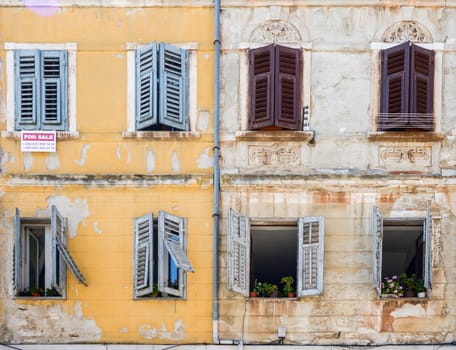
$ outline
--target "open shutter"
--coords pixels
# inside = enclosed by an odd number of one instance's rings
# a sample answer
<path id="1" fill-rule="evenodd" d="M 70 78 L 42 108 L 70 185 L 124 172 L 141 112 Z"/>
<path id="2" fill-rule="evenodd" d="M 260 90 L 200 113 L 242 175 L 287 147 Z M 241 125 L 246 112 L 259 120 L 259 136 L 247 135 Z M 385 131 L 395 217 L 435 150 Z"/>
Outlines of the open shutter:
<path id="1" fill-rule="evenodd" d="M 21 248 L 22 244 L 21 235 L 21 225 L 20 212 L 16 207 L 15 214 L 14 223 L 15 229 L 14 234 L 14 256 L 13 279 L 13 287 L 16 293 L 20 290 L 21 263 Z"/>
<path id="2" fill-rule="evenodd" d="M 425 288 L 432 288 L 432 246 L 431 223 L 431 217 L 430 208 L 427 208 L 426 218 L 424 222 L 424 245 L 425 249 L 424 256 L 424 280 Z"/>
<path id="3" fill-rule="evenodd" d="M 181 130 L 188 130 L 188 51 L 183 49 L 178 48 L 161 42 L 159 52 L 160 52 L 159 65 L 159 92 L 160 98 L 159 103 L 160 107 L 159 120 L 160 124 Z"/>
<path id="4" fill-rule="evenodd" d="M 287 129 L 296 130 L 300 129 L 300 119 L 301 81 L 301 50 L 280 46 L 276 46 L 275 55 L 275 69 L 276 73 L 274 98 L 275 100 L 275 107 L 274 111 L 276 122 L 276 126 Z"/>
<path id="5" fill-rule="evenodd" d="M 377 291 L 378 295 L 381 295 L 382 277 L 382 256 L 383 234 L 383 217 L 376 206 L 373 209 L 373 284 Z"/>
<path id="6" fill-rule="evenodd" d="M 157 124 L 158 120 L 157 91 L 158 76 L 157 73 L 157 42 L 151 44 L 140 48 L 136 50 L 136 130 L 141 130 Z"/>
<path id="7" fill-rule="evenodd" d="M 230 207 L 228 215 L 228 222 L 229 226 L 228 230 L 227 245 L 228 250 L 227 254 L 228 264 L 228 288 L 243 295 L 248 296 L 249 294 L 249 279 L 250 257 L 250 229 L 249 218 L 241 215 Z"/>
<path id="8" fill-rule="evenodd" d="M 31 51 L 25 50 L 15 51 L 15 130 L 33 130 L 38 129 L 38 112 L 37 107 L 39 103 L 39 51 L 37 50 Z"/>
<path id="9" fill-rule="evenodd" d="M 434 52 L 420 47 L 414 44 L 411 48 L 411 81 L 410 108 L 411 118 L 410 122 L 413 126 L 413 127 L 427 131 L 433 131 L 433 95 L 434 73 Z"/>
<path id="10" fill-rule="evenodd" d="M 324 217 L 304 217 L 298 219 L 299 247 L 298 272 L 298 286 L 297 291 L 299 296 L 314 295 L 322 293 L 323 287 L 323 273 L 324 251 Z"/>
<path id="11" fill-rule="evenodd" d="M 134 258 L 134 293 L 135 297 L 140 297 L 152 293 L 154 284 L 153 275 L 153 217 L 152 212 L 146 215 L 135 219 L 135 225 Z"/>
<path id="12" fill-rule="evenodd" d="M 67 73 L 67 51 L 41 51 L 41 121 L 43 130 L 66 130 L 68 118 L 67 111 L 68 100 Z"/>
<path id="13" fill-rule="evenodd" d="M 66 266 L 65 261 L 63 257 L 59 248 L 59 245 L 66 245 L 65 228 L 66 224 L 65 220 L 53 204 L 51 207 L 51 240 L 52 244 L 51 255 L 51 262 L 52 272 L 51 285 L 54 289 L 58 291 L 61 296 L 65 295 L 66 285 Z"/>
<path id="14" fill-rule="evenodd" d="M 381 100 L 379 120 L 379 130 L 384 131 L 399 128 L 404 128 L 408 123 L 409 104 L 410 76 L 410 43 L 407 42 L 400 45 L 381 51 Z"/>
<path id="15" fill-rule="evenodd" d="M 186 229 L 186 222 L 185 218 L 181 218 L 165 212 L 160 211 L 158 220 L 159 246 L 159 291 L 184 298 L 185 292 L 185 271 L 195 272 L 186 254 L 186 239 L 185 235 Z M 169 269 L 170 263 L 169 261 L 170 257 L 178 270 L 178 276 L 169 276 L 173 273 Z M 169 282 L 170 277 L 176 278 L 178 282 L 177 288 L 173 287 Z"/>
<path id="16" fill-rule="evenodd" d="M 250 104 L 249 129 L 253 130 L 274 125 L 274 87 L 275 83 L 274 66 L 274 45 L 270 45 L 265 47 L 249 50 L 249 84 Z"/>

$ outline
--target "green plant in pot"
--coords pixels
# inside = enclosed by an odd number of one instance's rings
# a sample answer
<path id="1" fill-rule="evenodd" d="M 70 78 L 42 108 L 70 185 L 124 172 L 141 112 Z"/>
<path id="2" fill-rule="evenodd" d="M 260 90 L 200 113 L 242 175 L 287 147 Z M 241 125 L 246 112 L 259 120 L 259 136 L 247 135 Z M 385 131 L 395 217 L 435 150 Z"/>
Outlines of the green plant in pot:
<path id="1" fill-rule="evenodd" d="M 291 297 L 295 297 L 296 295 L 294 291 L 293 282 L 294 284 L 294 278 L 291 276 L 284 276 L 286 277 L 282 277 L 281 282 L 284 286 L 283 285 L 283 290 L 284 296 Z"/>
<path id="2" fill-rule="evenodd" d="M 415 282 L 415 292 L 416 292 L 418 297 L 425 297 L 426 295 L 424 283 L 424 280 L 420 278 L 417 278 Z"/>
<path id="3" fill-rule="evenodd" d="M 278 289 L 277 285 L 266 282 L 256 282 L 255 285 L 254 292 L 255 290 L 257 296 L 260 297 L 273 297 L 278 295 Z"/>
<path id="4" fill-rule="evenodd" d="M 416 289 L 415 291 L 416 285 L 416 275 L 414 274 L 410 275 L 412 276 L 407 276 L 407 274 L 403 273 L 399 275 L 399 280 L 400 284 L 404 287 L 405 292 L 404 293 L 404 297 L 415 297 L 416 295 Z"/>

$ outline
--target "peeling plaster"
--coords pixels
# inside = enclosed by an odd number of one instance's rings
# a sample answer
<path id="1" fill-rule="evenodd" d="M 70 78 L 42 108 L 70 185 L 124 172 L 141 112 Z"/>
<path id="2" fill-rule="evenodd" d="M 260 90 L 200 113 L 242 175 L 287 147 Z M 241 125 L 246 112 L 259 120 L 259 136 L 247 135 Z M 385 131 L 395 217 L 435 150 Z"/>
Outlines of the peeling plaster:
<path id="1" fill-rule="evenodd" d="M 98 226 L 98 221 L 95 221 L 93 225 L 94 232 L 98 234 L 102 234 L 103 232 Z"/>
<path id="2" fill-rule="evenodd" d="M 178 153 L 174 150 L 172 154 L 172 170 L 175 172 L 179 172 L 180 170 L 180 165 L 179 160 L 177 154 Z"/>
<path id="3" fill-rule="evenodd" d="M 155 168 L 155 155 L 153 151 L 153 150 L 148 147 L 147 146 L 146 153 L 146 171 L 149 172 L 153 172 Z"/>
<path id="4" fill-rule="evenodd" d="M 29 171 L 31 168 L 33 164 L 33 154 L 30 152 L 24 152 L 23 155 L 23 166 L 25 171 Z"/>
<path id="5" fill-rule="evenodd" d="M 80 159 L 75 161 L 75 163 L 79 165 L 79 166 L 83 166 L 85 163 L 87 159 L 87 153 L 90 147 L 90 145 L 86 144 L 82 147 L 81 157 Z"/>
<path id="6" fill-rule="evenodd" d="M 127 154 L 127 164 L 131 162 L 131 155 L 130 148 L 127 146 L 129 145 L 118 145 L 116 149 L 116 156 L 118 160 L 121 160 L 122 158 L 122 147 L 126 150 Z"/>
<path id="7" fill-rule="evenodd" d="M 210 113 L 207 111 L 200 111 L 198 121 L 197 127 L 198 131 L 203 132 L 204 132 L 207 130 L 209 123 L 210 117 Z"/>
<path id="8" fill-rule="evenodd" d="M 86 199 L 76 198 L 72 200 L 64 196 L 60 195 L 52 196 L 46 199 L 49 206 L 55 205 L 63 216 L 67 218 L 68 222 L 68 233 L 69 237 L 74 238 L 77 234 L 77 227 L 81 221 L 85 226 L 85 220 L 89 214 L 88 203 Z"/>
<path id="9" fill-rule="evenodd" d="M 142 324 L 139 328 L 139 334 L 146 339 L 150 340 L 157 337 L 161 339 L 174 340 L 180 340 L 184 339 L 184 328 L 182 320 L 177 320 L 174 325 L 174 329 L 172 332 L 168 332 L 165 324 L 163 322 L 160 329 L 151 327 L 149 324 Z"/>
<path id="10" fill-rule="evenodd" d="M 96 341 L 100 339 L 102 334 L 101 330 L 96 324 L 95 320 L 88 319 L 84 317 L 81 306 L 79 302 L 74 302 L 74 314 L 69 314 L 62 309 L 62 305 L 58 304 L 50 305 L 29 305 L 23 304 L 19 305 L 9 299 L 4 305 L 4 313 L 7 315 L 6 320 L 6 328 L 2 337 L 3 341 L 17 343 L 45 343 L 71 341 L 85 342 L 90 341 Z"/>
<path id="11" fill-rule="evenodd" d="M 8 152 L 7 153 L 3 153 L 3 150 L 1 150 L 1 156 L 2 158 L 1 163 L 2 173 L 6 172 L 7 170 L 6 164 L 8 163 L 12 163 L 14 161 L 14 157 L 13 157 L 12 153 Z"/>
<path id="12" fill-rule="evenodd" d="M 204 152 L 198 159 L 198 168 L 203 169 L 210 168 L 212 165 L 212 161 L 213 159 L 209 154 L 211 148 L 210 147 L 206 147 Z"/>
<path id="13" fill-rule="evenodd" d="M 414 317 L 423 318 L 426 316 L 426 312 L 421 304 L 415 304 L 417 305 L 410 304 L 406 303 L 408 304 L 405 304 L 401 307 L 396 309 L 392 312 L 389 314 L 396 319 L 399 318 L 403 318 Z"/>
<path id="14" fill-rule="evenodd" d="M 49 170 L 54 170 L 58 169 L 60 165 L 59 160 L 58 153 L 56 152 L 54 153 L 50 153 L 48 157 L 46 159 L 46 168 Z"/>

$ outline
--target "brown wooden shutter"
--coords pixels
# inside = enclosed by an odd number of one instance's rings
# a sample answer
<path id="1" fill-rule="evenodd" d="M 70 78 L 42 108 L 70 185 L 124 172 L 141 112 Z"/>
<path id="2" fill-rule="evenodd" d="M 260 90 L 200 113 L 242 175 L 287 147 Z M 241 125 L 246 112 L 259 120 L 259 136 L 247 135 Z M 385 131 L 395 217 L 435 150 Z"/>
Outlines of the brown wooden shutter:
<path id="1" fill-rule="evenodd" d="M 249 73 L 250 95 L 250 106 L 249 129 L 253 130 L 274 125 L 274 111 L 273 107 L 274 85 L 274 45 L 271 45 L 256 49 L 251 49 L 249 52 Z"/>
<path id="2" fill-rule="evenodd" d="M 410 112 L 412 115 L 410 119 L 410 124 L 415 128 L 416 128 L 428 131 L 433 131 L 433 93 L 434 71 L 434 52 L 415 45 L 411 46 L 411 77 Z"/>
<path id="3" fill-rule="evenodd" d="M 275 113 L 276 126 L 287 129 L 296 130 L 300 130 L 300 120 L 301 74 L 301 50 L 280 46 L 276 46 L 275 55 L 275 72 L 276 76 L 275 97 Z"/>
<path id="4" fill-rule="evenodd" d="M 388 130 L 402 128 L 408 123 L 409 101 L 409 81 L 410 77 L 409 73 L 410 67 L 410 43 L 407 42 L 400 45 L 381 51 L 381 100 L 379 120 L 379 130 Z"/>

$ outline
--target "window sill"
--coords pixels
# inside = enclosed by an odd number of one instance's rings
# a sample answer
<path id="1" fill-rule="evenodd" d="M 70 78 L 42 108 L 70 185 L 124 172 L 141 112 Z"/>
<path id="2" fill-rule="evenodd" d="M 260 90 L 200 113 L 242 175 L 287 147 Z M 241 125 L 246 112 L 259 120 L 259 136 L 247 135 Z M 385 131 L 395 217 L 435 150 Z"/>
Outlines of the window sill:
<path id="1" fill-rule="evenodd" d="M 79 131 L 57 131 L 56 133 L 58 142 L 59 141 L 63 141 L 77 139 L 79 138 Z M 19 131 L 2 131 L 1 133 L 1 137 L 6 139 L 19 140 L 21 139 L 21 132 Z"/>
<path id="2" fill-rule="evenodd" d="M 240 141 L 293 141 L 306 142 L 308 143 L 312 141 L 314 137 L 314 131 L 287 131 L 282 130 L 278 131 L 242 131 L 236 132 L 236 139 Z"/>
<path id="3" fill-rule="evenodd" d="M 371 132 L 367 134 L 369 141 L 380 141 L 403 142 L 439 142 L 445 139 L 445 134 L 437 132 L 390 132 L 386 131 L 384 132 Z"/>
<path id="4" fill-rule="evenodd" d="M 125 131 L 121 133 L 123 138 L 136 139 L 144 139 L 165 140 L 189 139 L 200 138 L 200 133 L 191 131 Z"/>

